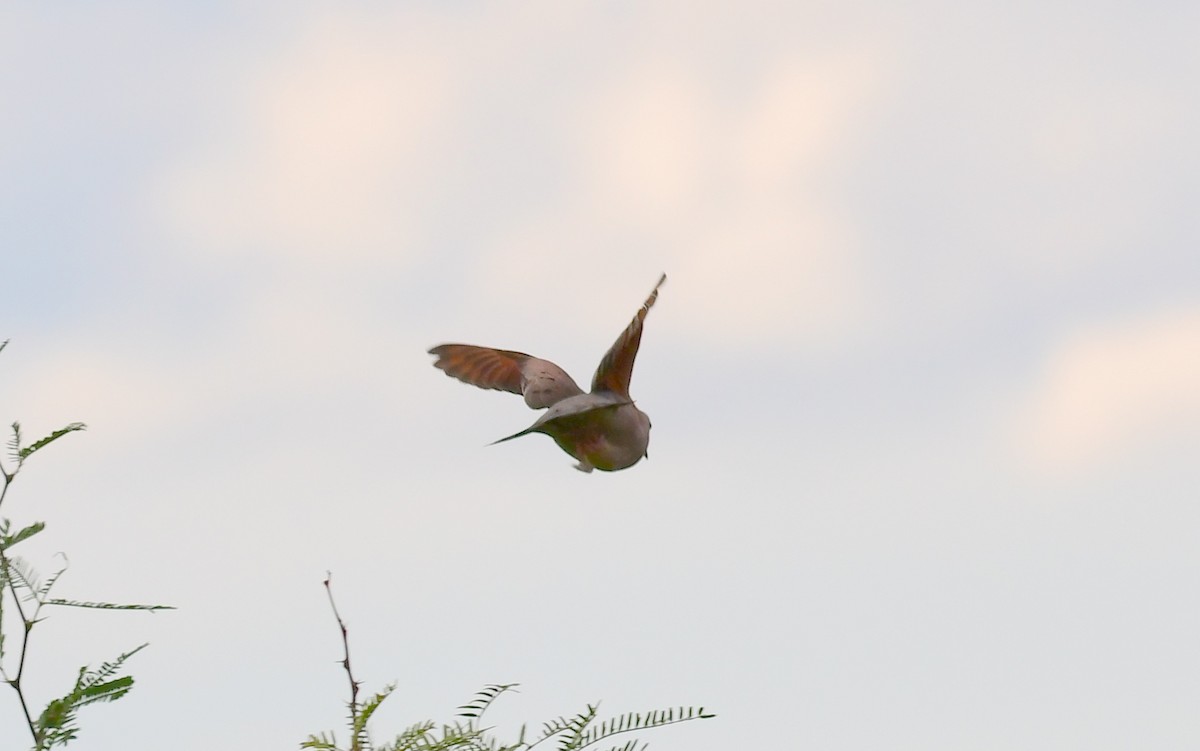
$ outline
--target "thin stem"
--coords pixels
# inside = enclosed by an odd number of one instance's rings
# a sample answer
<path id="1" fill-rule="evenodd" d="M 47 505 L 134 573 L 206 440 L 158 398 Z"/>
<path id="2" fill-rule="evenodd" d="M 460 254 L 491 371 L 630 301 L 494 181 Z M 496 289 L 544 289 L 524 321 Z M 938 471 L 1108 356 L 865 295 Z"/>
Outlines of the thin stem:
<path id="1" fill-rule="evenodd" d="M 0 475 L 3 479 L 3 485 L 0 489 L 0 507 L 2 505 L 7 493 L 8 488 L 15 476 L 15 474 L 10 474 L 4 469 L 2 464 L 0 464 Z"/>
<path id="2" fill-rule="evenodd" d="M 21 652 L 15 677 L 10 679 L 0 665 L 0 674 L 17 693 L 20 704 L 36 747 L 41 748 L 41 741 L 34 721 L 30 713 L 21 684 L 22 677 L 24 672 L 29 645 L 29 638 L 34 621 L 26 618 L 15 584 L 9 572 L 9 560 L 0 550 L 0 565 L 3 569 L 4 579 L 7 584 L 22 623 L 22 635 Z"/>
<path id="3" fill-rule="evenodd" d="M 42 742 L 31 714 L 21 683 L 25 668 L 31 631 L 41 606 L 40 600 L 31 618 L 27 618 L 14 580 L 10 572 L 10 562 L 3 549 L 0 549 L 0 567 L 3 571 L 3 579 L 11 595 L 21 621 L 22 635 L 19 661 L 15 675 L 11 680 L 0 664 L 0 676 L 16 691 L 20 705 L 36 747 L 40 749 Z M 19 461 L 18 468 L 11 475 L 0 465 L 0 475 L 3 479 L 3 485 L 0 489 L 0 506 L 2 504 L 19 468 Z"/>
<path id="4" fill-rule="evenodd" d="M 348 640 L 348 630 L 338 611 L 333 597 L 331 585 L 331 573 L 327 571 L 327 576 L 324 582 L 330 604 L 341 632 L 344 649 L 344 656 L 342 664 L 347 674 L 351 691 L 350 714 L 351 730 L 356 726 L 359 707 L 358 696 L 360 685 L 354 678 L 351 667 Z M 361 747 L 357 735 L 351 739 L 351 751 L 360 751 Z"/>

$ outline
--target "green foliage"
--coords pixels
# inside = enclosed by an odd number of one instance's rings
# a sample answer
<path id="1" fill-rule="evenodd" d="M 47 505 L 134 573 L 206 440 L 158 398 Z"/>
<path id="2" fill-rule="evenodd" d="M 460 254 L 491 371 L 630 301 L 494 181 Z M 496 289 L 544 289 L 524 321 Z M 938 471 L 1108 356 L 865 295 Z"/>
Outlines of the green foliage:
<path id="1" fill-rule="evenodd" d="M 372 716 L 382 703 L 395 690 L 395 684 L 390 684 L 360 705 L 355 712 L 352 712 L 351 725 L 352 734 L 355 744 L 359 748 L 366 748 L 369 744 L 367 724 Z"/>
<path id="2" fill-rule="evenodd" d="M 517 684 L 491 684 L 478 691 L 470 701 L 458 707 L 456 717 L 465 718 L 466 723 L 457 721 L 439 726 L 433 721 L 419 722 L 406 729 L 390 742 L 374 745 L 367 730 L 368 721 L 396 686 L 392 683 L 366 701 L 358 701 L 359 684 L 351 672 L 347 629 L 333 601 L 330 579 L 324 581 L 335 617 L 341 630 L 345 655 L 342 662 L 351 687 L 349 727 L 351 741 L 346 750 L 339 746 L 333 732 L 313 735 L 300 744 L 300 748 L 321 751 L 527 751 L 549 743 L 556 743 L 556 751 L 578 751 L 594 747 L 617 735 L 648 730 L 678 723 L 715 717 L 702 708 L 683 707 L 624 714 L 597 722 L 599 705 L 588 705 L 585 711 L 571 717 L 561 717 L 543 724 L 539 736 L 527 741 L 525 725 L 521 728 L 516 739 L 503 744 L 489 728 L 482 727 L 481 722 L 486 712 L 501 695 L 516 691 Z M 636 738 L 622 744 L 609 746 L 605 751 L 642 751 L 646 745 Z"/>
<path id="3" fill-rule="evenodd" d="M 509 691 L 515 691 L 518 684 L 494 684 L 485 687 L 476 693 L 475 697 L 466 704 L 458 707 L 460 711 L 456 716 L 477 720 L 491 705 L 500 695 Z"/>
<path id="4" fill-rule="evenodd" d="M 87 705 L 114 701 L 126 695 L 134 685 L 133 677 L 121 674 L 124 662 L 147 646 L 142 645 L 92 669 L 80 667 L 74 686 L 66 694 L 49 702 L 41 713 L 34 718 L 24 685 L 31 635 L 36 625 L 44 620 L 43 609 L 49 607 L 67 607 L 100 610 L 130 610 L 155 611 L 171 608 L 161 605 L 120 604 L 50 597 L 52 590 L 68 568 L 66 557 L 62 556 L 63 564 L 44 580 L 32 565 L 12 553 L 12 549 L 44 531 L 45 523 L 35 522 L 16 529 L 8 518 L 0 518 L 0 678 L 14 689 L 31 735 L 34 751 L 41 751 L 66 744 L 78 736 L 77 712 Z M 84 423 L 71 423 L 28 445 L 24 444 L 20 423 L 14 422 L 8 445 L 8 457 L 12 464 L 11 472 L 0 463 L 0 506 L 4 502 L 10 488 L 28 458 L 63 436 L 86 429 Z M 10 660 L 5 636 L 7 630 L 14 630 L 20 644 Z M 0 342 L 0 352 L 8 344 Z M 6 602 L 11 602 L 11 610 L 6 610 Z"/>
<path id="5" fill-rule="evenodd" d="M 127 659 L 148 645 L 143 645 L 119 656 L 111 662 L 105 662 L 97 670 L 80 669 L 75 685 L 65 696 L 51 701 L 36 721 L 36 735 L 41 739 L 36 748 L 50 748 L 56 745 L 64 745 L 76 737 L 75 714 L 80 708 L 89 704 L 113 701 L 122 697 L 133 687 L 133 677 L 116 675 Z"/>
<path id="6" fill-rule="evenodd" d="M 86 430 L 86 424 L 75 422 L 57 430 L 33 443 L 18 450 L 18 456 L 22 461 L 26 459 L 31 455 L 56 440 L 67 434 L 78 431 Z M 14 430 L 18 429 L 18 423 L 14 423 Z"/>
<path id="7" fill-rule="evenodd" d="M 503 744 L 488 728 L 480 728 L 478 723 L 485 711 L 500 694 L 515 689 L 517 684 L 491 685 L 478 692 L 473 700 L 459 708 L 469 710 L 456 716 L 470 718 L 465 724 L 456 722 L 439 726 L 431 720 L 412 725 L 390 742 L 374 745 L 366 735 L 354 735 L 356 742 L 349 747 L 350 751 L 526 751 L 554 741 L 556 751 L 577 751 L 595 747 L 615 735 L 636 732 L 688 721 L 716 717 L 702 708 L 682 707 L 639 713 L 629 713 L 598 722 L 598 705 L 589 705 L 586 710 L 570 718 L 562 717 L 543 724 L 542 731 L 536 738 L 527 739 L 524 726 L 515 740 Z M 299 746 L 303 749 L 316 749 L 320 751 L 344 751 L 337 743 L 335 733 L 322 733 L 310 737 Z M 607 747 L 604 751 L 640 751 L 645 748 L 644 742 L 634 739 L 625 743 Z M 395 686 L 388 686 L 386 690 L 376 695 L 372 713 Z M 352 729 L 365 731 L 366 722 L 352 724 Z"/>
<path id="8" fill-rule="evenodd" d="M 643 714 L 628 713 L 594 725 L 594 712 L 586 725 L 580 728 L 580 732 L 559 747 L 561 751 L 583 749 L 599 743 L 617 734 L 644 730 L 696 719 L 707 719 L 716 715 L 704 712 L 704 708 L 680 707 L 661 710 L 653 710 Z"/>
<path id="9" fill-rule="evenodd" d="M 86 430 L 86 424 L 78 422 L 71 423 L 28 445 L 22 445 L 23 438 L 19 422 L 12 422 L 12 435 L 9 440 L 9 456 L 16 466 L 11 474 L 4 472 L 4 479 L 10 483 L 23 464 L 31 455 L 67 434 L 79 431 Z"/>
<path id="10" fill-rule="evenodd" d="M 0 550 L 5 550 L 41 532 L 45 527 L 44 523 L 38 522 L 29 525 L 14 533 L 10 533 L 10 523 L 8 519 L 2 519 L 0 522 Z"/>

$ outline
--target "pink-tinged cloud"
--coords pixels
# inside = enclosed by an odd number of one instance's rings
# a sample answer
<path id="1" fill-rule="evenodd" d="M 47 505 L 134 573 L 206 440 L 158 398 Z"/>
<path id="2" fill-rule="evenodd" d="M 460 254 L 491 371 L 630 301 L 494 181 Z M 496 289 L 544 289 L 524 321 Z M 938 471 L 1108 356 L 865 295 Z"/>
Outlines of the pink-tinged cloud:
<path id="1" fill-rule="evenodd" d="M 669 291 L 691 338 L 738 349 L 768 342 L 795 344 L 834 341 L 859 325 L 868 313 L 869 288 L 853 223 L 824 188 L 824 178 L 852 158 L 862 112 L 880 92 L 884 74 L 871 51 L 847 49 L 829 57 L 773 55 L 750 91 L 738 93 L 736 104 L 698 68 L 652 55 L 636 70 L 619 70 L 586 93 L 569 114 L 571 183 L 554 204 L 499 234 L 474 275 L 480 297 L 493 296 L 498 307 L 540 293 L 546 269 L 571 270 L 574 279 L 585 269 L 588 284 L 579 284 L 572 299 L 600 295 L 637 273 L 648 278 L 665 269 L 672 280 Z"/>
<path id="2" fill-rule="evenodd" d="M 1168 310 L 1081 331 L 1065 340 L 1045 364 L 1042 374 L 1017 413 L 1019 427 L 1015 434 L 1022 454 L 1037 466 L 1052 470 L 1085 468 L 1143 453 L 1185 434 L 1195 434 L 1200 421 L 1200 308 Z"/>
<path id="3" fill-rule="evenodd" d="M 227 130 L 211 142 L 201 143 L 166 176 L 154 204 L 170 231 L 191 241 L 188 245 L 218 258 L 247 253 L 294 259 L 385 262 L 400 261 L 414 252 L 410 239 L 415 219 L 404 207 L 422 188 L 421 174 L 429 170 L 429 151 L 448 115 L 452 61 L 449 49 L 422 38 L 419 23 L 373 25 L 334 15 L 310 26 L 267 62 L 252 65 L 231 83 L 237 94 L 222 103 L 232 108 L 223 121 Z"/>

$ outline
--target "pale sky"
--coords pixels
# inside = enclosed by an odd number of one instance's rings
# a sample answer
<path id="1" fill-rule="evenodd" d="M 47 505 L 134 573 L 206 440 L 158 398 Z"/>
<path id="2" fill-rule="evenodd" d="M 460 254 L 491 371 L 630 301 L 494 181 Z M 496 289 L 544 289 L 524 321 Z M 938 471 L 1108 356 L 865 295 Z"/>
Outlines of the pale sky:
<path id="1" fill-rule="evenodd" d="M 172 603 L 178 611 L 155 615 L 59 611 L 35 631 L 28 683 L 38 705 L 69 688 L 77 668 L 151 641 L 129 665 L 138 685 L 124 701 L 82 710 L 79 749 L 293 748 L 310 733 L 341 727 L 346 696 L 339 640 L 320 582 L 331 569 L 359 677 L 369 689 L 400 682 L 372 727 L 383 740 L 419 719 L 445 719 L 485 683 L 521 682 L 491 716 L 504 736 L 602 700 L 601 713 L 702 704 L 719 718 L 642 735 L 655 750 L 1198 748 L 1200 740 L 1200 139 L 1200 8 L 1194 3 L 395 3 L 217 3 L 81 5 L 9 4 L 0 10 L 0 324 L 0 424 L 20 420 L 31 438 L 78 419 L 90 426 L 33 458 L 9 494 L 2 515 L 49 526 L 23 553 L 47 571 L 64 550 L 73 566 L 56 590 L 66 598 Z M 543 435 L 488 447 L 536 418 L 516 396 L 465 387 L 432 368 L 428 347 L 458 340 L 550 357 L 584 383 L 663 271 L 669 278 L 647 323 L 631 392 L 654 422 L 649 459 L 622 473 L 584 475 Z M 0 693 L 0 746 L 26 743 L 14 695 Z"/>

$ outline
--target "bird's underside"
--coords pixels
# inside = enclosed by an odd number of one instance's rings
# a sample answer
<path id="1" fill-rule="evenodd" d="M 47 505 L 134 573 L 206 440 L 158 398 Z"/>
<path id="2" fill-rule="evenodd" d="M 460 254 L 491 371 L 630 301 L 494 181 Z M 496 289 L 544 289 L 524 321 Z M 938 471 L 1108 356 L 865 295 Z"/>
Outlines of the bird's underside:
<path id="1" fill-rule="evenodd" d="M 579 461 L 577 468 L 589 472 L 594 468 L 609 471 L 628 468 L 647 455 L 650 419 L 637 408 L 629 395 L 629 382 L 640 343 L 644 318 L 657 299 L 659 289 L 667 277 L 663 275 L 634 318 L 601 360 L 593 379 L 590 392 L 585 393 L 567 373 L 554 363 L 521 352 L 460 344 L 443 344 L 428 350 L 437 358 L 433 364 L 450 376 L 480 388 L 506 391 L 523 396 L 528 406 L 535 409 L 549 408 L 533 425 L 496 443 L 536 432 L 549 434 L 561 448 Z"/>

